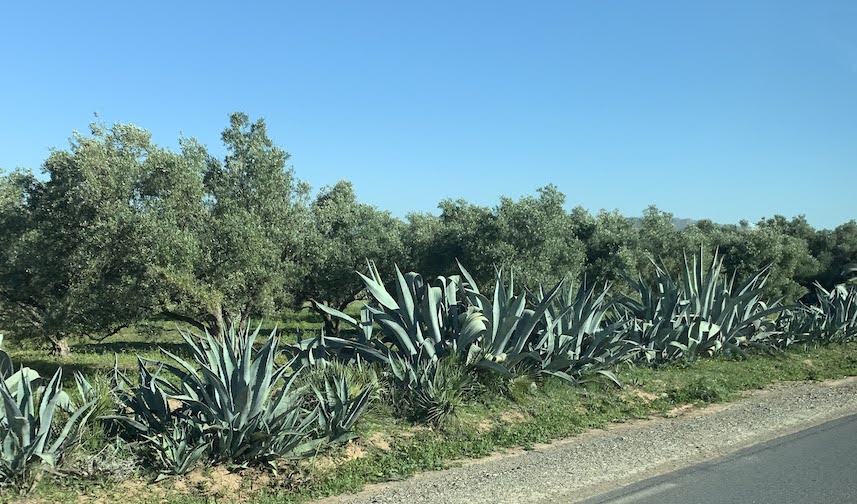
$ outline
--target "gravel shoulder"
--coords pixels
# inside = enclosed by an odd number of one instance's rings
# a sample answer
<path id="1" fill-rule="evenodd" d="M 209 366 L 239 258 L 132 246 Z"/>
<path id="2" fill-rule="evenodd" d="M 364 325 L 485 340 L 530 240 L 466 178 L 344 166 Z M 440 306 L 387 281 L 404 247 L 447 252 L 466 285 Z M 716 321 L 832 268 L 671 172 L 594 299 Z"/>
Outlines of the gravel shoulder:
<path id="1" fill-rule="evenodd" d="M 462 462 L 448 470 L 424 473 L 405 481 L 371 485 L 358 494 L 339 496 L 318 501 L 317 504 L 420 503 L 456 503 L 479 504 L 523 503 L 544 504 L 576 502 L 639 481 L 722 456 L 750 446 L 794 433 L 857 412 L 857 377 L 834 381 L 818 382 L 781 383 L 752 393 L 735 402 L 679 411 L 675 418 L 659 418 L 615 424 L 604 430 L 593 431 L 528 451 L 512 451 L 479 460 Z"/>

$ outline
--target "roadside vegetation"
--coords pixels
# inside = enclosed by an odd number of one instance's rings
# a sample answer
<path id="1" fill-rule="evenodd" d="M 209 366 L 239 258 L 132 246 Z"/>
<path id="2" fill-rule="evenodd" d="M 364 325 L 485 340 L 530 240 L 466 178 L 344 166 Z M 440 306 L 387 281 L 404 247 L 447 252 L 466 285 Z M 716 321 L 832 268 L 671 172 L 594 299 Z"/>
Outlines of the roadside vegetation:
<path id="1" fill-rule="evenodd" d="M 722 226 L 704 220 L 678 231 L 669 215 L 650 208 L 638 222 L 602 211 L 596 218 L 580 208 L 566 213 L 563 195 L 552 185 L 518 201 L 503 198 L 494 210 L 445 200 L 439 216 L 411 214 L 406 223 L 357 200 L 349 182 L 323 189 L 314 200 L 286 163 L 289 156 L 267 137 L 264 123 L 235 113 L 223 135 L 228 154 L 219 161 L 193 140 L 183 140 L 180 154 L 151 145 L 148 133 L 130 125 L 93 126 L 91 136 L 75 135 L 69 151 L 54 151 L 45 163 L 46 180 L 21 171 L 0 178 L 0 323 L 7 335 L 0 356 L 0 497 L 63 501 L 82 493 L 94 498 L 203 502 L 207 499 L 299 501 L 356 489 L 368 482 L 390 480 L 512 447 L 527 447 L 619 421 L 673 413 L 676 407 L 727 400 L 778 380 L 814 380 L 857 375 L 857 290 L 852 284 L 857 256 L 857 225 L 852 221 L 831 232 L 812 230 L 803 219 L 765 218 L 756 225 Z"/>

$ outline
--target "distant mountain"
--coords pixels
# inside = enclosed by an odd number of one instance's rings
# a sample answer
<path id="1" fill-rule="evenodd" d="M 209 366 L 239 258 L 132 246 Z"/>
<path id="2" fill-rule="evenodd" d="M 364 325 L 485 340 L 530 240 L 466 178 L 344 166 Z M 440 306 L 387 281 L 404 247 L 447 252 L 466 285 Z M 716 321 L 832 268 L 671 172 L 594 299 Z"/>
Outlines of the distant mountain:
<path id="1" fill-rule="evenodd" d="M 682 218 L 673 218 L 672 221 L 677 230 L 681 230 L 687 227 L 695 224 L 698 220 L 694 219 Z M 628 217 L 628 221 L 632 223 L 635 227 L 640 225 L 641 218 L 635 217 Z"/>
<path id="2" fill-rule="evenodd" d="M 694 225 L 699 220 L 692 219 L 688 219 L 674 218 L 673 221 L 674 226 L 680 231 L 686 227 Z"/>

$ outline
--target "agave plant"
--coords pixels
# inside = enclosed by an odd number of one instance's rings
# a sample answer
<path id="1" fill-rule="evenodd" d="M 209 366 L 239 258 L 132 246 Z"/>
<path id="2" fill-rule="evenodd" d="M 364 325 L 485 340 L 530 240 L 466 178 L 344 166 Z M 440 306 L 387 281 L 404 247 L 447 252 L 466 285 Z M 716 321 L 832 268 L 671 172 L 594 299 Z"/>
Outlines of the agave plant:
<path id="1" fill-rule="evenodd" d="M 330 365 L 321 370 L 319 380 L 310 381 L 310 386 L 315 396 L 319 413 L 319 433 L 333 443 L 340 443 L 355 438 L 354 426 L 377 392 L 377 377 L 370 378 L 370 383 L 360 384 L 353 380 L 348 369 L 342 366 Z M 366 375 L 375 373 L 364 368 L 360 361 L 349 366 L 361 368 L 359 372 Z"/>
<path id="2" fill-rule="evenodd" d="M 198 422 L 203 430 L 211 433 L 211 453 L 214 459 L 242 463 L 269 459 L 281 456 L 302 456 L 321 444 L 321 439 L 308 439 L 317 413 L 305 411 L 302 406 L 304 391 L 291 388 L 298 375 L 297 371 L 287 374 L 294 362 L 278 367 L 275 363 L 279 339 L 274 329 L 261 349 L 254 351 L 254 344 L 261 329 L 240 331 L 233 326 L 219 339 L 208 334 L 198 339 L 182 331 L 181 336 L 191 349 L 196 367 L 176 355 L 165 351 L 178 365 L 164 364 L 164 368 L 180 379 L 182 393 L 173 398 L 181 403 L 189 418 Z"/>
<path id="3" fill-rule="evenodd" d="M 167 427 L 165 432 L 144 436 L 150 447 L 154 449 L 154 453 L 163 474 L 182 475 L 191 471 L 205 455 L 210 446 L 210 441 L 205 439 L 202 432 L 197 424 L 186 419 L 179 418 Z"/>
<path id="4" fill-rule="evenodd" d="M 389 372 L 397 414 L 410 418 L 437 424 L 449 416 L 469 387 L 467 380 L 460 381 L 448 378 L 446 361 L 458 361 L 484 332 L 487 320 L 477 308 L 464 306 L 464 281 L 460 276 L 439 277 L 429 285 L 418 273 L 411 272 L 404 274 L 396 267 L 395 296 L 387 290 L 375 265 L 369 262 L 369 276 L 360 274 L 372 300 L 362 309 L 360 322 L 345 314 L 328 307 L 319 307 L 355 328 L 366 339 L 356 342 L 385 352 L 385 359 L 379 359 L 357 346 L 359 356 L 384 363 Z M 373 323 L 378 325 L 380 332 L 377 336 L 371 333 Z M 318 388 L 319 403 L 322 397 L 331 395 Z"/>
<path id="5" fill-rule="evenodd" d="M 612 306 L 606 300 L 609 289 L 607 285 L 596 295 L 594 286 L 587 288 L 585 281 L 575 290 L 573 285 L 558 295 L 555 301 L 545 313 L 546 328 L 537 346 L 542 372 L 573 382 L 579 381 L 580 377 L 588 373 L 597 373 L 607 377 L 618 384 L 618 377 L 613 370 L 618 364 L 632 358 L 631 345 L 625 337 L 628 322 L 623 319 L 612 321 L 607 319 Z"/>
<path id="6" fill-rule="evenodd" d="M 359 273 L 371 298 L 371 302 L 363 307 L 360 322 L 341 312 L 322 305 L 318 307 L 350 325 L 363 335 L 358 344 L 369 345 L 380 351 L 384 349 L 407 359 L 417 358 L 434 360 L 449 354 L 467 350 L 472 342 L 485 330 L 485 319 L 474 310 L 463 306 L 464 280 L 459 276 L 439 277 L 429 285 L 419 273 L 411 272 L 404 274 L 396 267 L 395 296 L 387 290 L 374 263 L 369 262 L 369 276 Z M 380 361 L 378 357 L 355 345 L 357 351 L 364 359 Z M 380 338 L 372 334 L 373 322 L 380 327 Z"/>
<path id="7" fill-rule="evenodd" d="M 780 346 L 785 346 L 795 343 L 813 343 L 818 344 L 849 341 L 857 337 L 857 288 L 849 288 L 844 284 L 840 284 L 829 290 L 819 284 L 815 284 L 817 304 L 797 306 L 785 311 L 777 322 L 782 331 L 783 335 L 780 341 Z"/>
<path id="8" fill-rule="evenodd" d="M 816 287 L 819 293 L 820 302 L 826 321 L 828 333 L 839 335 L 838 341 L 845 341 L 853 339 L 857 334 L 857 288 L 847 288 L 841 284 L 828 291 L 817 284 Z"/>
<path id="9" fill-rule="evenodd" d="M 129 417 L 121 415 L 107 416 L 106 418 L 120 421 L 130 430 L 132 435 L 153 435 L 167 432 L 174 421 L 175 413 L 169 402 L 169 398 L 180 394 L 180 390 L 168 380 L 159 375 L 164 363 L 142 358 L 138 357 L 138 379 L 135 384 L 118 366 L 118 357 L 114 362 L 112 386 L 118 403 L 134 416 Z M 147 363 L 153 364 L 158 369 L 154 374 L 150 372 Z"/>
<path id="10" fill-rule="evenodd" d="M 370 263 L 370 272 L 372 278 L 360 274 L 375 303 L 366 305 L 373 321 L 382 328 L 382 341 L 393 346 L 399 354 L 414 357 L 420 354 L 433 361 L 446 352 L 444 330 L 448 325 L 443 316 L 445 311 L 442 302 L 446 299 L 442 287 L 425 284 L 420 274 L 412 272 L 404 274 L 396 267 L 396 286 L 397 298 L 393 297 L 386 289 L 375 266 Z"/>
<path id="11" fill-rule="evenodd" d="M 138 359 L 140 381 L 135 387 L 120 373 L 118 381 L 124 384 L 123 404 L 134 412 L 136 418 L 126 418 L 126 422 L 149 438 L 167 434 L 159 440 L 170 450 L 161 452 L 178 454 L 180 448 L 189 458 L 205 451 L 212 460 L 244 464 L 269 461 L 277 457 L 302 457 L 320 447 L 324 440 L 312 436 L 319 412 L 303 408 L 306 389 L 293 387 L 300 371 L 297 359 L 279 367 L 275 362 L 279 340 L 274 329 L 260 349 L 253 348 L 261 329 L 239 331 L 233 325 L 220 339 L 207 334 L 198 338 L 180 330 L 181 335 L 191 351 L 193 363 L 162 349 L 172 362 Z M 200 442 L 192 441 L 193 433 L 188 426 L 177 428 L 178 423 L 187 421 L 195 426 L 202 436 Z M 172 375 L 172 380 L 165 379 L 162 374 Z M 208 446 L 207 451 L 198 448 L 204 444 Z"/>
<path id="12" fill-rule="evenodd" d="M 59 403 L 66 397 L 61 389 L 62 370 L 58 369 L 48 384 L 41 390 L 34 388 L 33 374 L 21 370 L 0 383 L 0 397 L 2 404 L 0 411 L 0 481 L 5 483 L 20 482 L 34 466 L 43 464 L 55 468 L 62 457 L 77 440 L 77 434 L 81 426 L 88 418 L 95 401 L 91 401 L 74 409 L 62 425 L 56 425 L 57 413 L 60 409 Z"/>
<path id="13" fill-rule="evenodd" d="M 654 285 L 649 285 L 639 274 L 636 280 L 626 276 L 626 279 L 633 289 L 639 299 L 628 296 L 622 296 L 620 303 L 635 318 L 639 320 L 650 321 L 665 319 L 672 319 L 681 313 L 683 308 L 690 305 L 684 298 L 683 291 L 679 285 L 674 282 L 669 272 L 652 261 L 655 273 Z"/>
<path id="14" fill-rule="evenodd" d="M 762 291 L 767 279 L 769 268 L 763 269 L 736 286 L 734 273 L 730 279 L 723 272 L 723 260 L 716 251 L 709 266 L 705 267 L 701 248 L 699 253 L 690 260 L 685 257 L 681 283 L 675 283 L 666 271 L 656 265 L 655 287 L 651 287 L 643 281 L 631 282 L 638 292 L 641 300 L 625 298 L 623 302 L 625 309 L 634 316 L 634 339 L 640 353 L 649 361 L 708 356 L 722 353 L 742 355 L 747 346 L 768 347 L 776 331 L 770 318 L 784 310 L 776 301 L 770 306 L 762 300 Z"/>
<path id="15" fill-rule="evenodd" d="M 455 355 L 471 366 L 495 372 L 510 378 L 521 370 L 536 367 L 539 358 L 532 348 L 537 343 L 536 328 L 541 326 L 541 319 L 562 285 L 557 285 L 531 309 L 527 305 L 527 296 L 514 294 L 514 278 L 510 277 L 509 286 L 505 285 L 502 271 L 498 271 L 492 299 L 483 295 L 467 270 L 459 263 L 461 274 L 448 277 L 439 277 L 431 284 L 426 283 L 420 274 L 412 272 L 404 274 L 396 267 L 396 296 L 392 295 L 385 287 L 375 266 L 369 262 L 369 276 L 360 274 L 373 301 L 364 308 L 361 322 L 327 307 L 321 308 L 356 328 L 366 329 L 374 322 L 381 328 L 381 335 L 375 349 L 387 348 L 398 359 L 388 358 L 394 373 L 420 375 L 414 369 L 426 367 L 416 361 L 423 360 L 434 361 L 450 355 Z"/>
<path id="16" fill-rule="evenodd" d="M 474 389 L 476 379 L 472 369 L 454 355 L 440 360 L 414 359 L 393 355 L 390 361 L 390 366 L 394 383 L 393 392 L 394 413 L 412 420 L 424 422 L 437 427 L 443 426 L 453 415 Z"/>
<path id="17" fill-rule="evenodd" d="M 505 285 L 502 271 L 498 270 L 492 299 L 488 299 L 473 286 L 466 290 L 469 302 L 483 314 L 479 332 L 475 334 L 467 361 L 478 367 L 490 369 L 510 378 L 516 376 L 514 371 L 520 364 L 524 367 L 537 366 L 541 357 L 533 350 L 537 344 L 536 329 L 549 309 L 554 298 L 559 293 L 563 282 L 559 283 L 546 294 L 542 295 L 533 309 L 528 308 L 526 294 L 514 295 L 514 276 L 510 274 L 508 287 Z"/>

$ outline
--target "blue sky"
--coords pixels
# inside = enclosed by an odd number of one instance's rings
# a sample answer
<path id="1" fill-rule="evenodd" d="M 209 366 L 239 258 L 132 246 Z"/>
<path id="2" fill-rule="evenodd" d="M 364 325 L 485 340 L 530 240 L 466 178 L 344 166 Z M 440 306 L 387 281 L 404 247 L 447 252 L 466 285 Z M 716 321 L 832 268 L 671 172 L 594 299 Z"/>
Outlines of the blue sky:
<path id="1" fill-rule="evenodd" d="M 640 215 L 650 203 L 679 216 L 734 223 L 768 216 L 805 214 L 813 226 L 831 228 L 857 216 L 857 1 L 618 1 L 246 2 L 83 2 L 7 2 L 0 23 L 0 168 L 38 168 L 53 147 L 64 149 L 73 130 L 85 131 L 95 112 L 106 122 L 131 122 L 152 131 L 156 143 L 176 148 L 179 134 L 197 137 L 215 153 L 222 153 L 219 136 L 231 111 L 245 111 L 253 118 L 264 117 L 276 143 L 290 152 L 297 175 L 317 188 L 344 178 L 352 181 L 360 199 L 401 216 L 411 211 L 431 211 L 445 198 L 463 198 L 472 203 L 494 206 L 501 195 L 519 197 L 551 182 L 568 196 L 568 205 Z"/>

